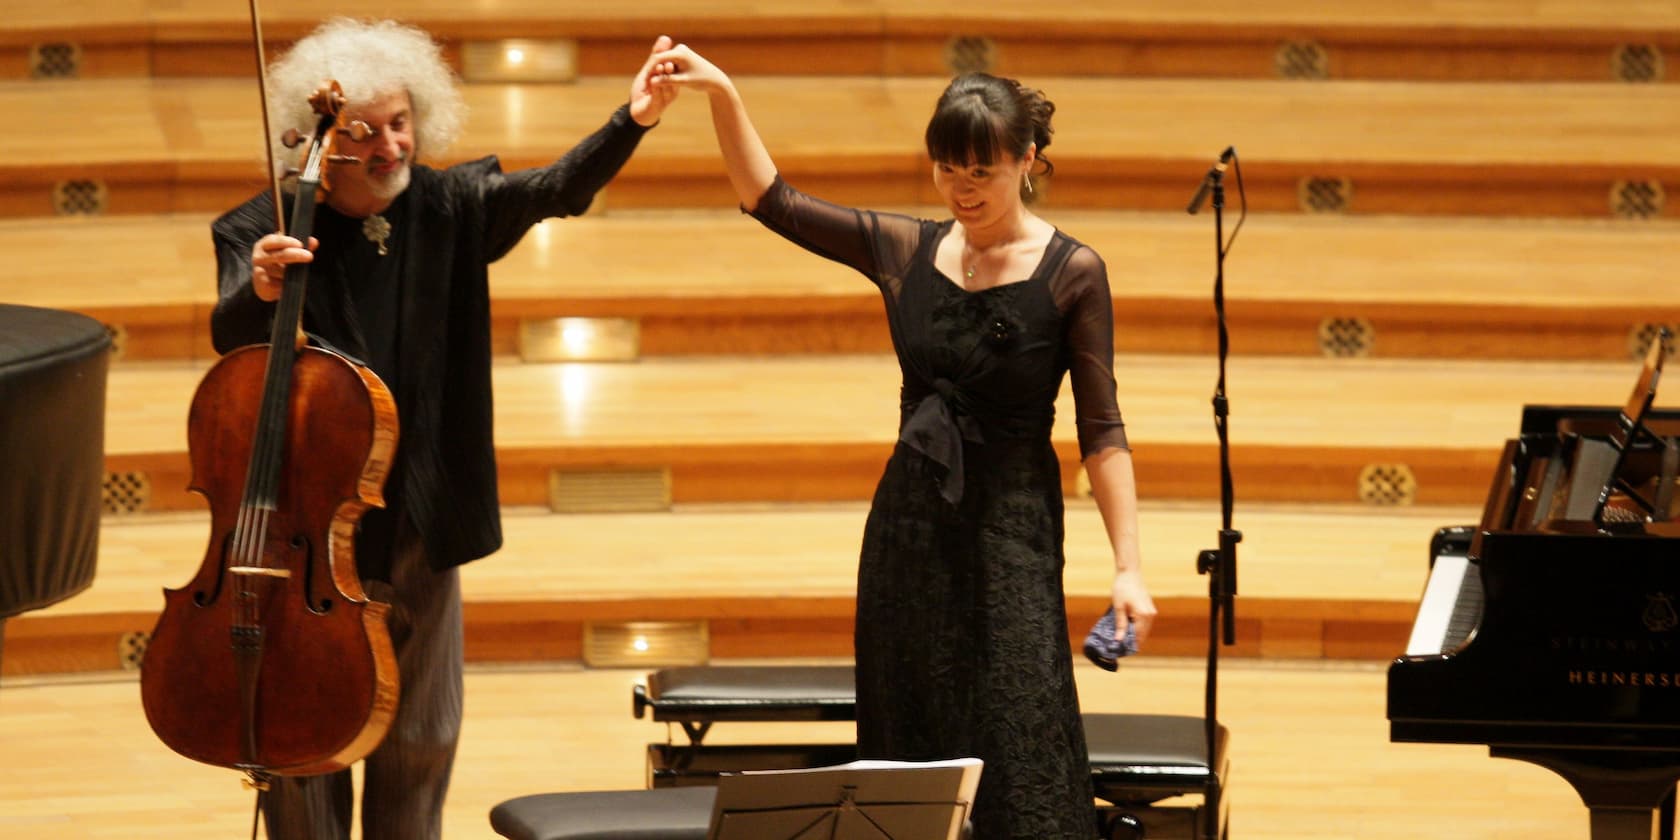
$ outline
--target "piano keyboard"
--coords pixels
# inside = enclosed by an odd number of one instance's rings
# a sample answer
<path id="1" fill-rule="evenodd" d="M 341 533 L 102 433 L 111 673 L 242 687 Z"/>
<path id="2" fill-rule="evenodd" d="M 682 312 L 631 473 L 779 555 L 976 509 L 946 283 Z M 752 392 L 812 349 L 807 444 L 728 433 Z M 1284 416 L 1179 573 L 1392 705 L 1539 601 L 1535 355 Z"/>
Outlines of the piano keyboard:
<path id="1" fill-rule="evenodd" d="M 1455 651 L 1470 639 L 1480 621 L 1483 602 L 1482 585 L 1478 567 L 1468 561 L 1467 554 L 1460 550 L 1449 550 L 1437 556 L 1431 570 L 1406 649 L 1406 655 L 1422 656 L 1437 655 Z"/>

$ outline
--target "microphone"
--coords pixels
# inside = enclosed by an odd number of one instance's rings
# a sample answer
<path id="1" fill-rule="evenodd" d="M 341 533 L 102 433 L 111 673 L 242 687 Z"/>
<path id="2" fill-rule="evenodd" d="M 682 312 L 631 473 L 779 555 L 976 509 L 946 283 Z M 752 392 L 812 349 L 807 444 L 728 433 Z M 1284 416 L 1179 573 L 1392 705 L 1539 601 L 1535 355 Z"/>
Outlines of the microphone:
<path id="1" fill-rule="evenodd" d="M 1198 213 L 1205 200 L 1211 186 L 1221 178 L 1230 161 L 1235 154 L 1234 146 L 1227 146 L 1220 155 L 1216 163 L 1211 167 L 1193 196 L 1187 208 L 1187 212 L 1192 215 Z"/>

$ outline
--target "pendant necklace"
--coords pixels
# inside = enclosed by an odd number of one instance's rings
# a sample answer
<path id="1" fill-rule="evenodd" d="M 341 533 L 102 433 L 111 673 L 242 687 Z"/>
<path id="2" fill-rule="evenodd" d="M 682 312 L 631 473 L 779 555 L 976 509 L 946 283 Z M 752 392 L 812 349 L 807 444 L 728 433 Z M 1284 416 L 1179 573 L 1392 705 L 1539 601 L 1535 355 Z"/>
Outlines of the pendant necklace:
<path id="1" fill-rule="evenodd" d="M 965 241 L 963 249 L 965 255 L 972 253 L 972 257 L 967 257 L 962 260 L 965 279 L 972 280 L 976 276 L 977 268 L 981 253 Z M 1016 240 L 1010 239 L 989 246 L 988 250 L 995 250 L 1001 248 L 1006 248 Z"/>
<path id="2" fill-rule="evenodd" d="M 363 219 L 361 230 L 364 237 L 377 246 L 379 255 L 383 256 L 388 254 L 387 240 L 392 230 L 391 224 L 382 215 L 374 214 Z"/>

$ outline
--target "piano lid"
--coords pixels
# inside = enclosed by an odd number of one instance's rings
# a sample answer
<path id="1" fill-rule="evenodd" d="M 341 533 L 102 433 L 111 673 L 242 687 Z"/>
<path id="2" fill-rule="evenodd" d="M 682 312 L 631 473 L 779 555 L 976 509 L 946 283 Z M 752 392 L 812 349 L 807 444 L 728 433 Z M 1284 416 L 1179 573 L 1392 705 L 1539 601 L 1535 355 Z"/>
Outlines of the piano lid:
<path id="1" fill-rule="evenodd" d="M 1515 453 L 1508 451 L 1495 475 L 1484 510 L 1483 531 L 1535 530 L 1553 533 L 1606 534 L 1652 533 L 1664 536 L 1680 536 L 1674 508 L 1676 477 L 1680 470 L 1680 412 L 1652 409 L 1666 353 L 1668 334 L 1665 329 L 1651 344 L 1628 400 L 1620 408 L 1525 406 Z"/>

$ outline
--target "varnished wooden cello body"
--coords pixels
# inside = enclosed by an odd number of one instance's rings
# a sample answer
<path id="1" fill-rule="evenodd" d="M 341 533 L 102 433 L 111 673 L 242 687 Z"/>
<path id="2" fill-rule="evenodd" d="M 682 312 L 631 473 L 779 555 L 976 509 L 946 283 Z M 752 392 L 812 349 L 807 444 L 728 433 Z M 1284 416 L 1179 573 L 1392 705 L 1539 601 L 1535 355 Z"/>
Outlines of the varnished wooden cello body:
<path id="1" fill-rule="evenodd" d="M 167 746 L 194 760 L 245 771 L 253 777 L 320 774 L 344 768 L 373 750 L 389 727 L 398 702 L 397 668 L 385 620 L 388 605 L 367 600 L 353 562 L 355 525 L 367 507 L 382 504 L 381 488 L 397 444 L 397 416 L 393 396 L 372 371 L 335 353 L 302 344 L 301 323 L 308 264 L 289 265 L 270 343 L 233 350 L 211 368 L 197 390 L 188 419 L 193 488 L 208 498 L 212 520 L 209 548 L 196 576 L 184 588 L 165 590 L 165 604 L 142 664 L 142 702 L 150 725 Z M 299 179 L 290 233 L 307 243 L 325 162 L 341 123 L 342 95 L 332 83 L 312 99 L 320 119 Z"/>

